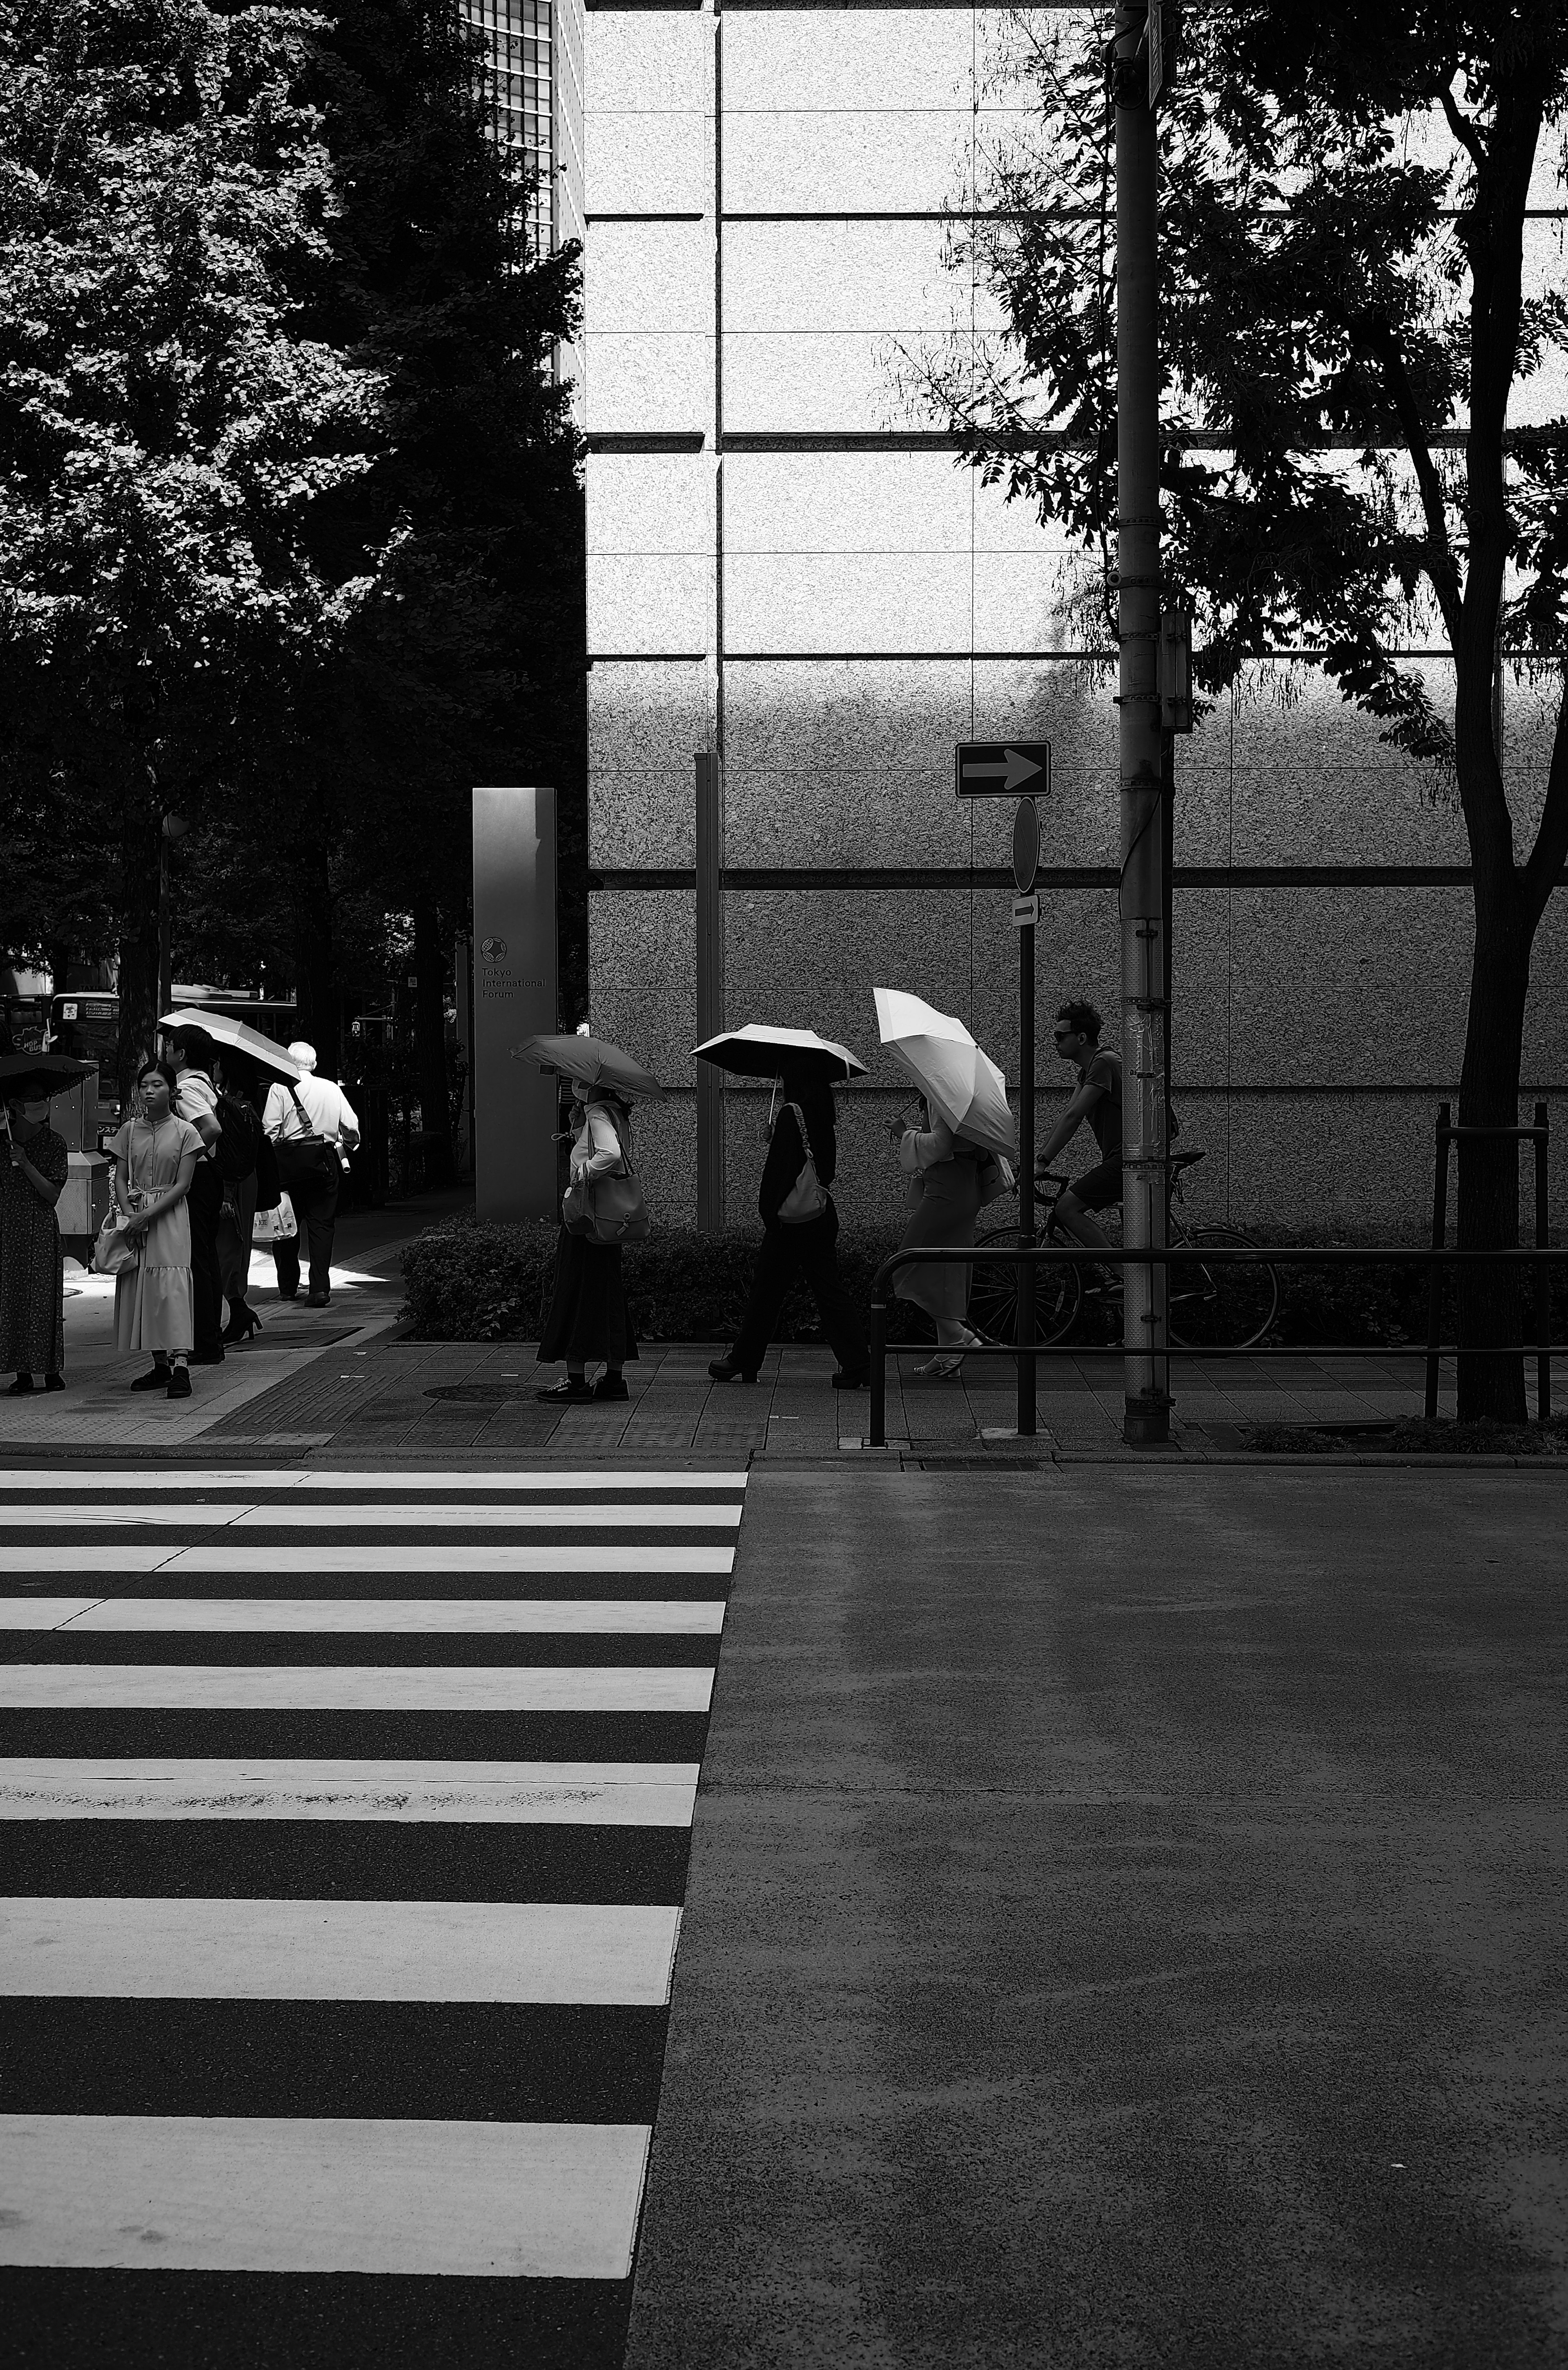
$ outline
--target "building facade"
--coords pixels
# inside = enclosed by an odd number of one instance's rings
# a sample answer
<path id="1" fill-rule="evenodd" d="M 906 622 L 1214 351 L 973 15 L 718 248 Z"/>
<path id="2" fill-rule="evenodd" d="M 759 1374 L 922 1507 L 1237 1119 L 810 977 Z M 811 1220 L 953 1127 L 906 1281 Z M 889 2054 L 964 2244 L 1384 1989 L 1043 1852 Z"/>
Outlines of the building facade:
<path id="1" fill-rule="evenodd" d="M 642 1121 L 643 1157 L 662 1209 L 694 1209 L 694 752 L 719 757 L 724 802 L 726 1018 L 814 1026 L 859 1049 L 872 1073 L 845 1097 L 840 1201 L 852 1215 L 899 1206 L 884 1127 L 907 1090 L 877 1053 L 872 984 L 902 985 L 958 1014 L 1016 1077 L 1016 950 L 1009 915 L 1010 800 L 959 806 L 951 786 L 954 741 L 1049 738 L 1056 762 L 1043 832 L 1038 1007 L 1049 1073 L 1049 1014 L 1073 993 L 1118 1011 L 1116 724 L 1112 683 L 1073 627 L 1082 559 L 963 464 L 912 385 L 931 351 L 983 367 L 999 332 L 984 288 L 951 266 L 952 209 L 973 203 L 986 156 L 1023 128 L 1025 94 L 1008 75 L 1012 11 L 725 0 L 722 7 L 589 4 L 583 54 L 587 328 L 580 377 L 588 469 L 592 1018 L 676 1086 L 674 1101 Z M 1429 1202 L 1435 1105 L 1457 1090 L 1466 1007 L 1470 908 L 1464 830 L 1451 802 L 1307 663 L 1286 655 L 1251 673 L 1178 749 L 1172 1095 L 1185 1145 L 1205 1145 L 1189 1205 L 1261 1225 L 1410 1227 Z M 1539 938 L 1524 1085 L 1568 1117 L 1562 1019 L 1568 946 L 1560 896 Z M 1509 699 L 1505 767 L 1525 826 L 1543 788 L 1551 737 L 1545 708 L 1528 693 Z M 730 1217 L 752 1210 L 764 1104 L 726 1093 Z M 1435 651 L 1419 661 L 1444 696 L 1448 664 Z M 1042 1077 L 1043 1122 L 1067 1080 Z"/>

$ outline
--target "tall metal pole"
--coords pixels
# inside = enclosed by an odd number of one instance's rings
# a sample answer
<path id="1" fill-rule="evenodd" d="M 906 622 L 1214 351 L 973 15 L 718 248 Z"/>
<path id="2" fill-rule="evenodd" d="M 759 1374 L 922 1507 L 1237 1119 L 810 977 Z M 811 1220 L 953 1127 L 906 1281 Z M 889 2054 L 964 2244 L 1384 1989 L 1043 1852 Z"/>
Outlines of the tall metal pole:
<path id="1" fill-rule="evenodd" d="M 1164 908 L 1165 808 L 1158 665 L 1159 622 L 1159 368 L 1157 329 L 1157 151 L 1145 38 L 1149 15 L 1144 5 L 1123 5 L 1117 10 L 1114 68 L 1116 196 L 1119 724 L 1123 1056 L 1124 1062 L 1124 1241 L 1129 1250 L 1165 1246 L 1167 1118 L 1164 1091 L 1164 1046 L 1168 995 Z M 1149 1445 L 1169 1439 L 1164 1271 L 1129 1261 L 1124 1276 L 1124 1440 Z"/>
<path id="2" fill-rule="evenodd" d="M 696 887 L 697 1027 L 699 1042 L 720 1032 L 723 1026 L 724 985 L 722 869 L 723 844 L 721 771 L 717 754 L 698 752 L 695 759 L 696 814 Z M 720 1074 L 710 1063 L 697 1064 L 697 1225 L 709 1235 L 722 1230 L 725 1214 L 723 1121 Z"/>
<path id="3" fill-rule="evenodd" d="M 1034 1226 L 1035 961 L 1035 926 L 1031 924 L 1020 926 L 1020 1164 L 1019 1181 L 1020 1227 L 1026 1243 L 1032 1236 Z M 1017 1360 L 1017 1432 L 1023 1437 L 1036 1436 L 1036 1361 L 1032 1348 L 1036 1334 L 1036 1273 L 1027 1261 L 1018 1269 L 1017 1343 L 1031 1349 Z"/>

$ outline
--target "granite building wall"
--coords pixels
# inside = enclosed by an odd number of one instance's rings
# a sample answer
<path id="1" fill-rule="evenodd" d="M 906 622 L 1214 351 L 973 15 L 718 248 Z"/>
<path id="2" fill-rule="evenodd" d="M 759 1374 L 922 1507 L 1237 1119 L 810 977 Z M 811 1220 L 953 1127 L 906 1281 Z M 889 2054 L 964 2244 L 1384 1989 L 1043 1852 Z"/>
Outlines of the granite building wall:
<path id="1" fill-rule="evenodd" d="M 1016 1076 L 1016 943 L 1007 917 L 1010 800 L 958 806 L 951 771 L 955 739 L 1051 738 L 1056 778 L 1044 825 L 1040 1018 L 1074 992 L 1117 1010 L 1115 722 L 1109 679 L 1085 658 L 1075 617 L 1084 560 L 960 462 L 910 388 L 922 352 L 984 367 L 1000 331 L 984 291 L 948 265 L 949 210 L 1025 119 L 1004 70 L 1007 11 L 705 3 L 690 7 L 589 6 L 584 56 L 593 1018 L 681 1090 L 642 1122 L 643 1160 L 662 1208 L 694 1210 L 694 752 L 718 751 L 724 775 L 726 1015 L 816 1027 L 858 1047 L 872 1075 L 845 1097 L 840 1200 L 850 1214 L 897 1206 L 883 1124 L 907 1091 L 877 1053 L 871 984 L 903 984 L 955 1012 Z M 1389 750 L 1309 663 L 1285 657 L 1253 672 L 1177 750 L 1174 1091 L 1184 1143 L 1208 1151 L 1188 1189 L 1193 1206 L 1263 1225 L 1411 1228 L 1429 1200 L 1434 1106 L 1458 1086 L 1470 926 L 1464 829 L 1442 786 Z M 1524 1087 L 1568 1115 L 1562 1028 L 1568 907 L 1556 897 L 1541 931 L 1527 1038 Z M 1508 697 L 1506 766 L 1523 831 L 1543 788 L 1550 720 L 1533 691 Z M 750 1211 L 763 1106 L 745 1089 L 727 1095 L 731 1216 Z M 1435 696 L 1447 697 L 1447 659 L 1426 656 Z M 1560 1164 L 1556 1217 L 1568 1221 L 1568 1164 Z M 1043 1120 L 1061 1088 L 1042 1079 Z"/>

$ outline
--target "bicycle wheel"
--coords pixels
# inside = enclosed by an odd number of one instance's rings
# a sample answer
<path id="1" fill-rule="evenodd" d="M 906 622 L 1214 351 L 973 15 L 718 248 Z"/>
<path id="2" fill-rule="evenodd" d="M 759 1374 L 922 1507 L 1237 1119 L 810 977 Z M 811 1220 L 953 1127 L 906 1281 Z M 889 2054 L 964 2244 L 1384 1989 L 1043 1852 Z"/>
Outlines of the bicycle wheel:
<path id="1" fill-rule="evenodd" d="M 969 1307 L 969 1322 L 990 1340 L 1011 1343 L 1017 1340 L 1017 1311 L 1020 1268 L 1012 1263 L 986 1262 L 985 1255 L 987 1247 L 1013 1248 L 1041 1242 L 1041 1236 L 1012 1228 L 997 1230 L 977 1238 Z M 1035 1345 L 1048 1345 L 1064 1339 L 1078 1317 L 1082 1288 L 1076 1265 L 1063 1261 L 1043 1264 L 1035 1271 Z"/>
<path id="2" fill-rule="evenodd" d="M 1260 1341 L 1274 1320 L 1279 1299 L 1278 1273 L 1266 1262 L 1208 1264 L 1201 1256 L 1205 1249 L 1251 1248 L 1256 1246 L 1243 1230 L 1218 1225 L 1194 1226 L 1171 1248 L 1189 1250 L 1197 1256 L 1174 1260 L 1170 1268 L 1170 1335 L 1173 1343 L 1189 1348 L 1247 1348 Z"/>

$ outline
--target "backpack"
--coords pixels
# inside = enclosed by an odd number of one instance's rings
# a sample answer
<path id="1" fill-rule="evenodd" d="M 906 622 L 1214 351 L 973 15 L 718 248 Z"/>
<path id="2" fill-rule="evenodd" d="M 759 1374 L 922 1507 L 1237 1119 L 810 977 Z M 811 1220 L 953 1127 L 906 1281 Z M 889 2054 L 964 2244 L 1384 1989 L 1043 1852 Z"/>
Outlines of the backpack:
<path id="1" fill-rule="evenodd" d="M 256 1206 L 259 1211 L 277 1209 L 282 1201 L 282 1188 L 275 1147 L 272 1140 L 262 1131 L 259 1137 L 256 1160 L 257 1193 Z"/>
<path id="2" fill-rule="evenodd" d="M 227 1181 L 240 1181 L 256 1171 L 262 1132 L 259 1118 L 248 1104 L 231 1095 L 220 1092 L 215 1097 L 215 1113 L 221 1132 L 218 1141 L 211 1147 L 211 1158 L 220 1176 Z"/>
<path id="3" fill-rule="evenodd" d="M 788 1225 L 807 1224 L 823 1214 L 828 1206 L 828 1195 L 818 1176 L 802 1111 L 799 1105 L 791 1103 L 785 1106 L 795 1117 L 805 1156 L 804 1164 L 780 1206 L 778 1216 L 781 1223 Z"/>

